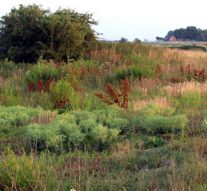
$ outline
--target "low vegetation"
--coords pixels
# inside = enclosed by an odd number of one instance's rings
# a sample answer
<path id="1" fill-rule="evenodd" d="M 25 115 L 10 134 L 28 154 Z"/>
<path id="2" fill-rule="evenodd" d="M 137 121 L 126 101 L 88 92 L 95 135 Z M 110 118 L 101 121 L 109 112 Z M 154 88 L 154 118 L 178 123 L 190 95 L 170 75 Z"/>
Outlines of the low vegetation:
<path id="1" fill-rule="evenodd" d="M 14 63 L 10 57 L 0 60 L 0 190 L 17 190 L 21 191 L 32 190 L 68 190 L 87 191 L 108 190 L 112 191 L 123 190 L 164 191 L 168 190 L 175 191 L 186 190 L 205 191 L 207 187 L 207 137 L 207 87 L 206 83 L 207 75 L 207 53 L 202 51 L 174 49 L 127 42 L 112 43 L 106 42 L 96 42 L 76 60 L 53 59 L 48 60 L 41 56 L 34 63 L 22 62 Z M 58 18 L 63 14 L 69 15 L 68 11 L 61 11 L 48 16 Z M 36 5 L 28 8 L 20 7 L 21 11 L 29 9 L 40 10 Z M 15 9 L 11 14 L 20 11 Z"/>

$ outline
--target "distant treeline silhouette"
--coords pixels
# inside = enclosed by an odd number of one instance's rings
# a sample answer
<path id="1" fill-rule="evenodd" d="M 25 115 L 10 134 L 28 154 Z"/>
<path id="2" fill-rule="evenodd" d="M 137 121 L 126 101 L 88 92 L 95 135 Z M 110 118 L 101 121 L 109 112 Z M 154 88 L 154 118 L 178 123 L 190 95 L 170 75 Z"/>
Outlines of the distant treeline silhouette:
<path id="1" fill-rule="evenodd" d="M 184 29 L 184 28 L 177 29 L 173 31 L 174 30 L 169 31 L 165 37 L 164 40 L 168 41 L 173 37 L 174 37 L 178 40 L 187 41 L 187 40 L 202 41 L 207 41 L 207 30 L 202 30 L 198 28 L 197 28 L 194 26 L 188 26 L 188 27 Z"/>

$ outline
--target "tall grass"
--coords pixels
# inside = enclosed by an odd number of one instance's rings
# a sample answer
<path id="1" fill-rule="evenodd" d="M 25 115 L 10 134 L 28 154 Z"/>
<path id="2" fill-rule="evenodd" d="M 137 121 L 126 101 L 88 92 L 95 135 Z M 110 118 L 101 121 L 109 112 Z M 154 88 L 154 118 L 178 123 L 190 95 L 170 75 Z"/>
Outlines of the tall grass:
<path id="1" fill-rule="evenodd" d="M 207 94 L 206 74 L 207 68 L 207 54 L 200 51 L 187 51 L 134 43 L 104 43 L 100 42 L 84 55 L 84 59 L 66 63 L 48 63 L 41 60 L 42 65 L 24 66 L 19 66 L 7 61 L 0 62 L 0 180 L 0 190 L 68 190 L 75 189 L 76 191 L 137 190 L 149 191 L 166 190 L 178 191 L 183 190 L 206 190 L 207 171 L 206 112 L 207 104 L 206 100 Z M 42 83 L 54 77 L 56 79 L 47 85 L 47 89 L 43 89 Z M 36 82 L 32 92 L 28 88 L 28 80 Z"/>

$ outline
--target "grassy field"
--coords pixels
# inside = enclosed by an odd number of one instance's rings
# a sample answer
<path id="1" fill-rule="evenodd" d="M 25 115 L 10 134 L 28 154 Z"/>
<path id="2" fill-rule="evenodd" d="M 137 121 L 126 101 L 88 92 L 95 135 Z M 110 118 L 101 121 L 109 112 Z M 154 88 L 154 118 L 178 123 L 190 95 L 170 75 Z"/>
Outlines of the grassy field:
<path id="1" fill-rule="evenodd" d="M 156 46 L 159 46 L 171 48 L 176 48 L 186 50 L 197 50 L 206 51 L 207 49 L 207 42 L 205 41 L 155 41 L 153 42 L 144 42 L 144 44 Z"/>
<path id="2" fill-rule="evenodd" d="M 69 191 L 127 191 L 207 191 L 207 80 L 207 53 L 203 50 L 184 50 L 159 46 L 128 43 L 98 43 L 94 48 L 85 54 L 81 60 L 73 61 L 66 64 L 57 62 L 40 60 L 35 64 L 31 65 L 23 63 L 16 64 L 7 60 L 0 61 L 0 190 L 36 191 Z"/>

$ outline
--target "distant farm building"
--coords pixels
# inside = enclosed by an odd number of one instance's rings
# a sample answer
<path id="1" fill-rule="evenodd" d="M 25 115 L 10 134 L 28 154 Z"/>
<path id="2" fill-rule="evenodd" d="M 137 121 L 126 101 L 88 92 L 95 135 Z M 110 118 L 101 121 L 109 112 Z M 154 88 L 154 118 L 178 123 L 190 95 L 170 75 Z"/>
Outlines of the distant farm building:
<path id="1" fill-rule="evenodd" d="M 171 41 L 172 42 L 177 41 L 177 40 L 175 36 L 171 36 L 169 39 L 169 41 Z"/>

